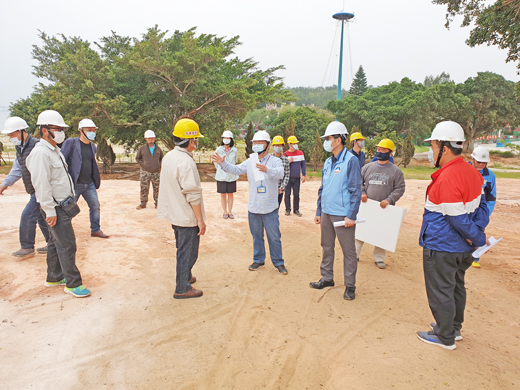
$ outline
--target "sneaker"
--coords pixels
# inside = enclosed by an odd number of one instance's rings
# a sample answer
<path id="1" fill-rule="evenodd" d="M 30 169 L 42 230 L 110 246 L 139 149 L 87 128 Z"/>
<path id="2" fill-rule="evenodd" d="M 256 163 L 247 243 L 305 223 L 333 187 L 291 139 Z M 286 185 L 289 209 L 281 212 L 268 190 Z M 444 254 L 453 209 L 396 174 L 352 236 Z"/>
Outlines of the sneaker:
<path id="1" fill-rule="evenodd" d="M 294 213 L 296 215 L 300 217 L 302 216 L 302 213 L 299 212 L 299 210 L 295 210 Z"/>
<path id="2" fill-rule="evenodd" d="M 479 268 L 481 268 L 481 266 L 479 262 L 480 261 L 473 261 L 472 263 L 472 267 Z"/>
<path id="3" fill-rule="evenodd" d="M 44 285 L 46 287 L 50 287 L 66 285 L 66 280 L 64 277 L 63 279 L 57 282 L 50 282 L 46 281 Z"/>
<path id="4" fill-rule="evenodd" d="M 354 300 L 355 298 L 355 287 L 347 287 L 344 294 L 344 299 L 347 300 Z"/>
<path id="5" fill-rule="evenodd" d="M 21 249 L 17 251 L 12 253 L 13 256 L 22 258 L 25 257 L 32 255 L 34 255 L 35 251 L 33 247 L 32 249 Z"/>
<path id="6" fill-rule="evenodd" d="M 279 274 L 286 275 L 288 274 L 288 272 L 285 266 L 283 265 L 278 265 L 280 266 L 276 266 L 274 267 L 278 270 Z"/>
<path id="7" fill-rule="evenodd" d="M 286 216 L 290 215 L 291 211 L 292 210 L 286 210 L 285 213 Z"/>
<path id="8" fill-rule="evenodd" d="M 92 293 L 82 285 L 79 286 L 74 288 L 70 288 L 66 287 L 64 288 L 64 292 L 72 295 L 79 298 L 86 297 L 88 297 Z"/>
<path id="9" fill-rule="evenodd" d="M 462 341 L 463 339 L 463 337 L 461 335 L 461 331 L 459 330 L 455 330 L 455 341 Z M 433 331 L 436 324 L 436 323 L 432 323 L 431 322 L 430 327 Z"/>
<path id="10" fill-rule="evenodd" d="M 422 341 L 426 343 L 439 346 L 446 349 L 452 350 L 456 349 L 456 344 L 448 345 L 445 344 L 436 336 L 434 331 L 423 332 L 419 331 L 420 332 L 416 332 L 418 338 Z"/>
<path id="11" fill-rule="evenodd" d="M 254 262 L 249 266 L 249 270 L 251 271 L 255 271 L 258 270 L 259 267 L 262 267 L 266 264 L 264 263 L 260 263 Z"/>
<path id="12" fill-rule="evenodd" d="M 48 250 L 48 246 L 44 246 L 46 247 L 38 248 L 37 247 L 37 252 L 41 254 L 47 254 Z"/>
<path id="13" fill-rule="evenodd" d="M 376 266 L 380 269 L 385 269 L 386 267 L 385 263 L 383 262 L 375 262 Z"/>
<path id="14" fill-rule="evenodd" d="M 141 204 L 137 206 L 136 209 L 138 210 L 145 209 L 146 207 L 146 205 Z"/>

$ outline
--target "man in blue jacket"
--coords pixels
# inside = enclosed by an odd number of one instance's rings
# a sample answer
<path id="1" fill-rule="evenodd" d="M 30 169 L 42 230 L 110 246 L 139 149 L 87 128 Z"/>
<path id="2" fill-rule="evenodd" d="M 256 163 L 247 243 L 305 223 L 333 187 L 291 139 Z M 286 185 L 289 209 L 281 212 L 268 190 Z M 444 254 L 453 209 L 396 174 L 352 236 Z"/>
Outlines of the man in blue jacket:
<path id="1" fill-rule="evenodd" d="M 484 179 L 483 188 L 486 200 L 487 208 L 489 212 L 490 217 L 495 207 L 497 194 L 496 189 L 496 178 L 494 173 L 487 168 L 487 164 L 490 160 L 488 149 L 482 146 L 479 146 L 473 150 L 472 156 L 472 165 L 477 169 Z M 474 259 L 472 266 L 476 268 L 481 268 L 479 259 Z"/>
<path id="2" fill-rule="evenodd" d="M 335 121 L 329 124 L 324 135 L 325 140 L 323 146 L 327 152 L 332 152 L 332 156 L 327 159 L 324 165 L 322 173 L 322 184 L 318 192 L 317 209 L 315 219 L 315 224 L 321 224 L 321 241 L 322 251 L 321 274 L 322 278 L 317 282 L 311 282 L 310 287 L 317 289 L 322 289 L 329 286 L 334 286 L 333 273 L 335 250 L 335 241 L 336 235 L 343 251 L 344 275 L 344 283 L 346 287 L 344 294 L 344 299 L 349 300 L 355 299 L 357 264 L 357 259 L 355 247 L 355 223 L 360 204 L 362 179 L 359 159 L 345 148 L 348 133 L 346 127 L 340 122 Z M 345 225 L 335 228 L 333 222 L 343 221 Z"/>
<path id="3" fill-rule="evenodd" d="M 92 120 L 88 119 L 82 119 L 79 124 L 80 138 L 70 138 L 65 141 L 62 146 L 61 151 L 65 158 L 68 166 L 69 173 L 74 183 L 75 197 L 77 202 L 81 194 L 89 206 L 91 237 L 106 238 L 110 236 L 105 234 L 100 230 L 100 204 L 98 198 L 97 191 L 100 185 L 100 175 L 95 156 L 97 149 L 95 145 L 91 142 L 95 139 L 97 128 Z"/>
<path id="4" fill-rule="evenodd" d="M 431 331 L 417 333 L 417 337 L 423 342 L 451 350 L 456 348 L 455 341 L 462 340 L 461 332 L 466 302 L 465 273 L 473 261 L 472 253 L 476 248 L 486 245 L 486 237 L 484 230 L 488 223 L 489 219 L 485 198 L 482 194 L 482 176 L 472 167 L 463 160 L 462 153 L 464 138 L 464 131 L 458 123 L 447 121 L 438 123 L 428 140 L 432 144 L 429 154 L 429 160 L 436 168 L 441 167 L 431 175 L 432 181 L 427 189 L 425 209 L 418 243 L 423 247 L 423 266 L 426 289 L 429 305 L 436 322 L 430 324 Z"/>

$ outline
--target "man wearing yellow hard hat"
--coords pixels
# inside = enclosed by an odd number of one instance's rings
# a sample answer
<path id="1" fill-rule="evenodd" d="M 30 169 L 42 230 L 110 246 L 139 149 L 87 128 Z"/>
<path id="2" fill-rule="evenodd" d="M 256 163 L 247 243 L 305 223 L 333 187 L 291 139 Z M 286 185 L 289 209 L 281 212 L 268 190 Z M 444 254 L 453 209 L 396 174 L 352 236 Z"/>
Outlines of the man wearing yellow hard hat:
<path id="1" fill-rule="evenodd" d="M 279 209 L 284 193 L 285 189 L 289 181 L 290 169 L 288 158 L 283 155 L 283 150 L 284 140 L 282 136 L 275 136 L 272 141 L 273 149 L 272 156 L 279 158 L 282 162 L 284 169 L 284 175 L 283 179 L 280 179 L 278 185 L 278 207 Z"/>
<path id="2" fill-rule="evenodd" d="M 175 148 L 166 154 L 162 160 L 157 217 L 168 221 L 172 226 L 175 235 L 177 251 L 176 278 L 176 288 L 173 297 L 177 299 L 195 298 L 202 296 L 203 292 L 192 287 L 196 280 L 192 273 L 192 268 L 197 260 L 200 240 L 200 236 L 205 234 L 206 229 L 204 209 L 200 178 L 192 152 L 198 148 L 199 138 L 203 137 L 196 122 L 191 119 L 180 119 L 175 125 L 173 132 Z"/>
<path id="3" fill-rule="evenodd" d="M 293 193 L 293 210 L 294 214 L 301 217 L 302 215 L 299 210 L 300 192 L 300 182 L 305 184 L 306 178 L 306 165 L 304 153 L 299 148 L 299 142 L 296 136 L 288 136 L 287 143 L 289 146 L 289 150 L 284 153 L 290 164 L 290 174 L 289 181 L 285 190 L 285 206 L 286 210 L 285 215 L 290 215 L 291 211 L 291 189 Z"/>
<path id="4" fill-rule="evenodd" d="M 351 153 L 356 157 L 358 158 L 360 167 L 361 169 L 365 165 L 365 161 L 366 157 L 364 152 L 362 150 L 365 146 L 365 139 L 360 132 L 356 132 L 351 134 L 350 139 L 351 149 L 348 151 Z"/>
<path id="5" fill-rule="evenodd" d="M 394 205 L 403 195 L 405 191 L 405 182 L 403 173 L 400 169 L 389 161 L 391 155 L 395 147 L 394 143 L 389 139 L 383 139 L 377 146 L 377 152 L 376 156 L 380 159 L 364 166 L 361 171 L 362 179 L 362 195 L 361 200 L 364 204 L 369 199 L 380 202 L 380 207 L 384 209 L 389 205 Z M 386 268 L 385 261 L 386 251 L 378 247 L 374 247 L 373 256 L 376 266 L 381 269 Z M 359 259 L 364 242 L 357 239 L 355 240 L 357 257 Z"/>

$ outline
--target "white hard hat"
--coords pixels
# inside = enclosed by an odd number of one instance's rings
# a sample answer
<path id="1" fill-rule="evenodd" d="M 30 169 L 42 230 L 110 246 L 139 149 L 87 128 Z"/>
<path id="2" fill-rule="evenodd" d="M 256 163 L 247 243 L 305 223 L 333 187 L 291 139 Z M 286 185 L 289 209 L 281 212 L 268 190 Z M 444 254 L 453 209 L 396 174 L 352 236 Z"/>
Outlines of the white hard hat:
<path id="1" fill-rule="evenodd" d="M 261 131 L 256 132 L 253 137 L 253 141 L 265 141 L 270 142 L 270 134 L 265 131 L 261 130 Z"/>
<path id="2" fill-rule="evenodd" d="M 463 128 L 458 123 L 451 121 L 444 121 L 437 124 L 434 129 L 430 137 L 424 141 L 430 141 L 434 140 L 438 141 L 465 142 L 464 132 Z"/>
<path id="3" fill-rule="evenodd" d="M 338 121 L 332 121 L 327 127 L 325 133 L 321 138 L 324 138 L 330 135 L 347 135 L 348 133 L 346 126 L 342 123 Z"/>
<path id="4" fill-rule="evenodd" d="M 82 119 L 79 123 L 78 128 L 80 129 L 85 128 L 89 128 L 93 127 L 97 129 L 98 128 L 95 124 L 91 119 Z"/>
<path id="5" fill-rule="evenodd" d="M 489 151 L 488 149 L 482 146 L 479 146 L 474 149 L 472 154 L 471 155 L 472 158 L 478 162 L 490 162 Z"/>
<path id="6" fill-rule="evenodd" d="M 7 119 L 4 124 L 4 129 L 0 132 L 3 134 L 8 134 L 12 133 L 16 131 L 25 129 L 29 127 L 24 119 L 21 118 L 17 116 L 14 116 Z"/>
<path id="7" fill-rule="evenodd" d="M 227 130 L 225 131 L 224 131 L 221 137 L 224 138 L 233 138 L 233 133 L 231 131 Z"/>
<path id="8" fill-rule="evenodd" d="M 54 110 L 46 110 L 39 114 L 37 121 L 37 125 L 52 125 L 62 127 L 69 127 L 64 121 L 62 116 L 61 115 L 61 114 Z"/>
<path id="9" fill-rule="evenodd" d="M 155 138 L 156 136 L 154 132 L 155 131 L 150 130 L 146 130 L 146 132 L 144 134 L 144 138 Z"/>

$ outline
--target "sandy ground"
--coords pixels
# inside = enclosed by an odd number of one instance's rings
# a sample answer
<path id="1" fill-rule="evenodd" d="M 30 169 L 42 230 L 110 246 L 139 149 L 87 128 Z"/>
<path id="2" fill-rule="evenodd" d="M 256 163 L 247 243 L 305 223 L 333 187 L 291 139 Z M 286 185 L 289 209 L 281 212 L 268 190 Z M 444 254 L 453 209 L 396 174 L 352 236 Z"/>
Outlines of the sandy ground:
<path id="1" fill-rule="evenodd" d="M 102 230 L 112 236 L 108 241 L 90 237 L 87 205 L 81 200 L 82 213 L 74 220 L 78 249 L 77 260 L 85 285 L 92 290 L 92 296 L 82 300 L 63 293 L 62 288 L 44 288 L 46 263 L 42 254 L 20 261 L 9 254 L 19 248 L 17 228 L 20 214 L 28 198 L 19 182 L 0 198 L 0 389 L 331 389 L 520 389 L 520 304 L 518 232 L 520 228 L 520 180 L 498 179 L 499 201 L 487 233 L 505 240 L 482 259 L 482 270 L 470 269 L 467 275 L 468 302 L 463 337 L 453 352 L 419 342 L 414 334 L 433 321 L 426 298 L 418 236 L 427 181 L 407 181 L 407 192 L 398 205 L 409 209 L 395 254 L 388 254 L 386 271 L 375 267 L 368 244 L 364 248 L 358 270 L 357 295 L 355 301 L 344 301 L 342 285 L 321 291 L 310 289 L 307 283 L 318 280 L 321 255 L 319 227 L 312 222 L 319 181 L 302 184 L 302 218 L 280 215 L 284 255 L 289 276 L 278 275 L 271 264 L 255 273 L 246 270 L 252 259 L 252 242 L 247 223 L 247 183 L 239 182 L 234 211 L 236 220 L 223 220 L 214 183 L 203 183 L 208 221 L 207 234 L 202 238 L 199 259 L 193 271 L 198 280 L 195 287 L 204 290 L 203 298 L 181 301 L 172 299 L 175 280 L 175 244 L 172 230 L 166 221 L 157 220 L 155 208 L 137 211 L 139 182 L 103 180 L 99 193 L 102 206 Z M 341 261 L 336 261 L 336 282 L 341 282 Z M 38 232 L 37 245 L 44 245 L 42 235 Z"/>

